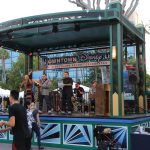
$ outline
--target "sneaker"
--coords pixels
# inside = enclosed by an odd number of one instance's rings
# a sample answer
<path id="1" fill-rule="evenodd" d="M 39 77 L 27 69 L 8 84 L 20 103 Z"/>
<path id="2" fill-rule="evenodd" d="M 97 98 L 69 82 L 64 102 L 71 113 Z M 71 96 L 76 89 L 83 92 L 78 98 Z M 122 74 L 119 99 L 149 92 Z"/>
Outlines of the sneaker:
<path id="1" fill-rule="evenodd" d="M 40 146 L 39 149 L 44 149 L 44 147 Z"/>
<path id="2" fill-rule="evenodd" d="M 44 113 L 40 110 L 37 111 L 41 114 Z"/>
<path id="3" fill-rule="evenodd" d="M 50 110 L 49 109 L 48 114 L 51 114 L 53 112 Z"/>
<path id="4" fill-rule="evenodd" d="M 61 111 L 61 114 L 64 115 L 65 115 L 65 111 Z"/>
<path id="5" fill-rule="evenodd" d="M 67 112 L 69 116 L 70 115 L 73 113 L 70 111 Z"/>

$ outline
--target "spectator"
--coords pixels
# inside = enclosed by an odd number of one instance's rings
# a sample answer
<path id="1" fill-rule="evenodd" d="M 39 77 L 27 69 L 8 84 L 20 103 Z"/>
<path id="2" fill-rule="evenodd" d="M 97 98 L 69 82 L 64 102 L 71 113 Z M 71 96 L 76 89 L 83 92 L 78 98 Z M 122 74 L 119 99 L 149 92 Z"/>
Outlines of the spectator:
<path id="1" fill-rule="evenodd" d="M 9 121 L 0 121 L 0 126 L 5 125 L 9 128 L 7 128 L 2 132 L 6 131 L 10 131 L 8 130 L 12 129 L 13 137 L 13 141 L 12 150 L 16 150 L 14 149 L 21 150 L 30 150 L 30 149 L 27 144 L 27 143 L 29 136 L 29 131 L 28 127 L 27 118 L 26 110 L 21 104 L 20 105 L 18 100 L 19 96 L 19 92 L 15 90 L 12 90 L 10 93 L 9 101 L 10 101 L 9 114 Z"/>
<path id="2" fill-rule="evenodd" d="M 32 123 L 32 131 L 36 133 L 37 140 L 38 144 L 38 148 L 40 149 L 44 149 L 45 148 L 41 146 L 41 141 L 40 126 L 40 120 L 38 110 L 36 108 L 35 103 L 31 103 L 30 106 L 30 111 L 31 111 L 33 116 Z"/>

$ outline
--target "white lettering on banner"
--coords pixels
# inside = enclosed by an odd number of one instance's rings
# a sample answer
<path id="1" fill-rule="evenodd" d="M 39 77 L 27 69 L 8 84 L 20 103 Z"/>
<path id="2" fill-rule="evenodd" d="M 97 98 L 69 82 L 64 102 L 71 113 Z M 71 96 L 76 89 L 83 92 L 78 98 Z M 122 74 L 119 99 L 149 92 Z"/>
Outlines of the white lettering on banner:
<path id="1" fill-rule="evenodd" d="M 49 58 L 48 61 L 48 65 L 60 64 L 61 65 L 63 63 L 68 63 L 77 62 L 77 57 L 67 57 L 63 58 Z"/>
<path id="2" fill-rule="evenodd" d="M 106 65 L 110 65 L 110 61 L 102 61 L 100 62 L 91 62 L 81 63 L 67 64 L 52 65 L 48 65 L 47 69 L 59 69 L 68 68 L 72 68 L 87 67 L 99 66 Z"/>

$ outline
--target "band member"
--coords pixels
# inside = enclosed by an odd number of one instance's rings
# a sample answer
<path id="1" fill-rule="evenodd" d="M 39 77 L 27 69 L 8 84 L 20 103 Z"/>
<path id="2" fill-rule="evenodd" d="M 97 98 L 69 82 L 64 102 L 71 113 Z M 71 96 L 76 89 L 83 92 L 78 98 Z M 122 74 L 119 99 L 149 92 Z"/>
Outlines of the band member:
<path id="1" fill-rule="evenodd" d="M 83 112 L 82 111 L 83 103 L 83 98 L 84 90 L 81 86 L 80 88 L 80 82 L 77 82 L 74 89 L 74 93 L 77 100 L 80 104 L 79 108 L 80 106 L 79 111 Z"/>
<path id="2" fill-rule="evenodd" d="M 39 83 L 40 88 L 41 87 L 40 91 L 41 90 L 40 94 L 39 109 L 39 113 L 42 113 L 43 103 L 44 98 L 47 106 L 47 109 L 48 113 L 52 113 L 52 107 L 51 102 L 49 96 L 49 92 L 50 82 L 47 78 L 47 76 L 48 75 L 44 74 L 42 75 L 42 79 Z"/>
<path id="3" fill-rule="evenodd" d="M 90 107 L 91 105 L 90 109 L 92 109 L 89 111 L 95 112 L 95 100 L 96 90 L 97 82 L 94 80 L 92 83 L 92 85 L 89 91 Z"/>
<path id="4" fill-rule="evenodd" d="M 73 96 L 73 92 L 72 88 L 73 82 L 72 78 L 69 77 L 69 73 L 68 72 L 64 72 L 63 84 L 62 95 L 62 114 L 66 114 L 65 113 L 67 110 L 68 114 L 71 114 L 73 105 L 72 106 L 71 97 Z"/>
<path id="5" fill-rule="evenodd" d="M 20 90 L 21 92 L 23 87 L 24 91 L 25 95 L 24 93 L 25 96 L 23 97 L 25 97 L 24 102 L 25 105 L 26 101 L 28 101 L 32 102 L 33 100 L 32 86 L 33 84 L 32 80 L 29 78 L 29 75 L 25 75 L 20 87 Z"/>

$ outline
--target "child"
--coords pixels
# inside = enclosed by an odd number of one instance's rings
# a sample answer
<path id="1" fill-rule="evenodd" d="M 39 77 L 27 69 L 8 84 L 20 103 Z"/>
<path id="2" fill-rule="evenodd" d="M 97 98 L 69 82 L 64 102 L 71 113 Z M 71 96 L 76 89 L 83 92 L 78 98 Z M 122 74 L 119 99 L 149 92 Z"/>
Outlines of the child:
<path id="1" fill-rule="evenodd" d="M 41 146 L 41 142 L 40 129 L 40 120 L 38 110 L 36 108 L 35 103 L 32 102 L 30 105 L 30 109 L 32 113 L 33 117 L 32 126 L 32 132 L 33 130 L 36 134 L 38 145 L 39 149 L 43 149 L 45 148 Z"/>

